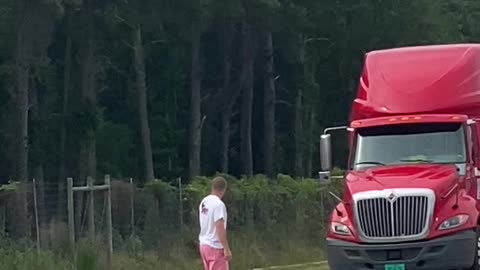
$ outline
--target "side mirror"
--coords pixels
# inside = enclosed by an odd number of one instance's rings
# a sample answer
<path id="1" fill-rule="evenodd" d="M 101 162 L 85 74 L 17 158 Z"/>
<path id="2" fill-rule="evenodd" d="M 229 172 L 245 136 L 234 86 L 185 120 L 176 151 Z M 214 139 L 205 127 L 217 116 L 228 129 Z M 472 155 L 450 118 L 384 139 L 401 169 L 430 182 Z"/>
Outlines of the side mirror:
<path id="1" fill-rule="evenodd" d="M 331 181 L 332 160 L 331 139 L 331 135 L 329 134 L 322 134 L 320 140 L 320 151 L 321 171 L 319 172 L 320 182 L 322 184 L 329 184 Z"/>

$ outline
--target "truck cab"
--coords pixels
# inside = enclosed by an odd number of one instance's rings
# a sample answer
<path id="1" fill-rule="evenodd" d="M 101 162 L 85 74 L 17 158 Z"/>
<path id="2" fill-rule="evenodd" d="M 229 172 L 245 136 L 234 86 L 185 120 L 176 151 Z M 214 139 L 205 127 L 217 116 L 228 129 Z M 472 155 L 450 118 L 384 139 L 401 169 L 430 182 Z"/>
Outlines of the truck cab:
<path id="1" fill-rule="evenodd" d="M 327 184 L 331 181 L 343 181 L 343 194 L 338 196 L 339 202 L 331 212 L 326 240 L 327 259 L 331 270 L 370 269 L 394 270 L 409 269 L 462 269 L 479 270 L 480 234 L 479 226 L 480 194 L 480 44 L 456 44 L 411 47 L 391 49 L 367 53 L 357 95 L 352 106 L 349 125 L 325 129 L 320 145 L 321 163 L 320 181 Z M 331 180 L 330 172 L 332 168 L 331 134 L 340 130 L 348 132 L 349 157 L 343 180 Z"/>

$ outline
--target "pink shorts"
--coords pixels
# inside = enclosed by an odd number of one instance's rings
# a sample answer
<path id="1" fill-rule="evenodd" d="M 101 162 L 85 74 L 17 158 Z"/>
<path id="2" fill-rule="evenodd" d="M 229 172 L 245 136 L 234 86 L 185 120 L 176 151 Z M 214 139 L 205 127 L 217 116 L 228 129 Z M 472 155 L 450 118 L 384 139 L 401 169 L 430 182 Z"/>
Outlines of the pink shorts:
<path id="1" fill-rule="evenodd" d="M 228 270 L 229 266 L 228 262 L 225 258 L 223 249 L 216 249 L 206 245 L 200 245 L 200 252 L 204 267 L 205 270 Z"/>

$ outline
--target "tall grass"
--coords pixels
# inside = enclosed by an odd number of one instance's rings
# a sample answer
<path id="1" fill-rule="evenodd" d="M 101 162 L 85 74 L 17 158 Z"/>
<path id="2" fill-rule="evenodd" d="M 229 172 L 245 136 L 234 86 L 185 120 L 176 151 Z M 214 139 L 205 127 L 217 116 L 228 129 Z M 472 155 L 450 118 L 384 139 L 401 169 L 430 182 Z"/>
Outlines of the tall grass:
<path id="1" fill-rule="evenodd" d="M 241 232 L 235 231 L 230 234 L 230 241 L 232 246 L 233 256 L 231 263 L 231 269 L 250 269 L 261 266 L 291 264 L 318 260 L 323 257 L 322 248 L 323 239 L 318 239 L 318 245 L 311 245 L 300 239 L 293 236 L 280 227 L 271 229 L 277 233 L 263 231 L 253 232 Z M 66 254 L 62 255 L 49 251 L 41 251 L 37 253 L 33 246 L 16 244 L 11 243 L 5 247 L 0 247 L 0 270 L 102 270 L 107 269 L 105 247 L 102 243 L 91 244 L 87 241 L 81 241 L 77 246 L 75 254 Z M 177 235 L 178 241 L 170 244 L 168 250 L 159 249 L 155 250 L 142 248 L 142 244 L 138 238 L 133 238 L 126 241 L 121 249 L 115 252 L 112 263 L 112 270 L 152 270 L 167 269 L 184 270 L 201 269 L 201 264 L 197 247 L 190 244 L 191 240 L 185 239 L 190 237 L 191 233 L 186 233 L 190 236 Z"/>
<path id="2" fill-rule="evenodd" d="M 20 250 L 14 249 L 0 249 L 0 269 L 11 270 L 98 270 L 107 269 L 105 257 L 103 254 L 99 254 L 95 249 L 86 247 L 76 254 L 76 258 L 66 257 L 62 257 L 48 251 L 42 251 L 39 253 L 33 249 Z M 310 261 L 315 261 L 322 257 L 322 253 L 321 249 L 313 248 L 308 248 L 302 245 L 287 240 L 285 245 L 284 250 L 278 250 L 266 243 L 253 243 L 248 239 L 240 239 L 233 237 L 233 246 L 234 256 L 231 262 L 231 269 L 249 269 L 261 266 L 274 264 L 279 265 Z M 186 270 L 201 269 L 201 263 L 198 255 L 194 257 L 179 249 L 175 251 L 171 251 L 165 254 L 160 251 L 146 251 L 139 254 L 134 254 L 123 251 L 114 253 L 112 269 L 119 270 L 148 270 L 171 269 Z"/>

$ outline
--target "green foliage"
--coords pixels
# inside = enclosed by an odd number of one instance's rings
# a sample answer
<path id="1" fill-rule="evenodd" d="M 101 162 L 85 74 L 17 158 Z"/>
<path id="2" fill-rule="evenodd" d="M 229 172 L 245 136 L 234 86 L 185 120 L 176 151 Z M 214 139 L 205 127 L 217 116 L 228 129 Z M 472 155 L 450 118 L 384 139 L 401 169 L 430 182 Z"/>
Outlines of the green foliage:
<path id="1" fill-rule="evenodd" d="M 50 251 L 42 250 L 39 252 L 35 249 L 33 243 L 29 241 L 14 241 L 3 236 L 0 236 L 0 259 L 2 262 L 0 269 L 17 270 L 49 269 L 56 270 L 75 270 L 72 264 Z"/>
<path id="2" fill-rule="evenodd" d="M 75 269 L 80 270 L 94 270 L 98 269 L 97 263 L 98 257 L 98 253 L 99 249 L 98 249 L 93 246 L 85 244 L 81 244 L 77 252 L 75 264 Z"/>
<path id="3" fill-rule="evenodd" d="M 270 180 L 262 175 L 256 175 L 239 179 L 229 178 L 227 194 L 224 199 L 231 217 L 229 222 L 231 230 L 250 231 L 257 230 L 273 232 L 273 228 L 280 226 L 286 228 L 293 228 L 300 225 L 304 229 L 297 231 L 308 234 L 313 233 L 317 239 L 321 237 L 322 231 L 317 229 L 325 227 L 326 217 L 331 209 L 335 206 L 335 200 L 329 196 L 328 191 L 338 192 L 341 187 L 341 181 L 336 180 L 328 188 L 321 185 L 317 179 L 294 179 L 287 175 L 279 174 L 276 180 Z M 154 196 L 156 203 L 150 206 L 150 211 L 163 213 L 161 220 L 173 222 L 172 227 L 178 229 L 179 197 L 178 189 L 164 182 L 156 181 L 146 184 L 145 191 Z M 198 216 L 198 204 L 205 195 L 209 194 L 209 177 L 198 177 L 182 189 L 182 202 L 184 209 L 184 225 L 188 227 L 195 226 Z M 155 223 L 155 228 L 168 227 L 165 222 L 159 224 L 150 219 L 145 225 L 150 228 L 150 223 Z M 152 236 L 156 232 L 153 228 L 148 230 L 146 239 L 159 239 L 159 236 Z"/>
<path id="4" fill-rule="evenodd" d="M 138 236 L 134 235 L 133 235 L 129 237 L 126 242 L 126 249 L 129 254 L 134 257 L 137 258 L 141 257 L 145 250 L 144 245 L 140 238 Z"/>
<path id="5" fill-rule="evenodd" d="M 335 167 L 334 169 L 333 167 L 332 173 L 331 171 L 332 176 L 343 176 L 345 172 L 343 172 L 345 171 L 337 167 Z"/>
<path id="6" fill-rule="evenodd" d="M 132 166 L 136 160 L 131 154 L 132 148 L 130 144 L 132 137 L 131 131 L 127 125 L 117 124 L 110 122 L 102 122 L 97 133 L 97 151 L 98 159 L 102 161 L 99 165 L 101 171 L 109 172 L 110 175 L 114 177 L 124 177 L 122 175 L 126 168 L 132 172 L 135 167 Z M 115 137 L 115 141 L 111 139 Z"/>
<path id="7" fill-rule="evenodd" d="M 43 251 L 38 254 L 34 249 L 30 249 L 22 251 L 20 250 L 0 248 L 0 259 L 2 262 L 1 269 L 18 270 L 50 269 L 53 270 L 73 270 L 75 269 L 68 261 L 60 259 L 53 254 L 49 252 Z M 93 268 L 82 268 L 88 270 L 93 270 Z"/>
<path id="8" fill-rule="evenodd" d="M 240 178 L 224 175 L 228 180 L 228 190 L 224 199 L 229 213 L 229 238 L 236 258 L 232 263 L 233 269 L 247 269 L 272 264 L 285 264 L 316 260 L 323 255 L 323 242 L 328 216 L 337 202 L 328 192 L 339 193 L 343 182 L 335 180 L 330 186 L 322 186 L 317 179 L 296 179 L 280 173 L 275 180 L 269 179 L 262 175 Z M 146 184 L 140 197 L 148 207 L 143 225 L 136 228 L 139 236 L 127 237 L 122 249 L 129 256 L 120 258 L 119 268 L 126 269 L 126 265 L 137 265 L 143 269 L 150 269 L 151 254 L 148 250 L 157 249 L 161 252 L 157 260 L 176 269 L 192 269 L 200 266 L 196 249 L 198 229 L 198 205 L 202 198 L 210 193 L 209 184 L 212 177 L 196 177 L 193 181 L 182 187 L 183 228 L 179 222 L 180 191 L 177 187 L 165 182 L 155 181 Z M 137 213 L 137 218 L 143 220 L 142 213 Z"/>
<path id="9" fill-rule="evenodd" d="M 163 200 L 163 198 L 171 195 L 175 190 L 175 188 L 171 185 L 163 181 L 159 180 L 154 180 L 156 181 L 147 182 L 145 185 L 145 189 L 156 197 L 157 200 Z"/>
<path id="10" fill-rule="evenodd" d="M 16 191 L 18 187 L 19 182 L 13 182 L 11 183 L 5 184 L 0 186 L 0 192 L 5 192 L 10 193 Z"/>
<path id="11" fill-rule="evenodd" d="M 342 181 L 335 180 L 330 186 L 322 186 L 317 179 L 297 179 L 280 173 L 274 180 L 261 175 L 240 178 L 224 175 L 228 180 L 228 191 L 224 199 L 229 213 L 229 238 L 235 258 L 232 262 L 232 269 L 248 269 L 268 265 L 289 264 L 317 260 L 323 257 L 323 242 L 328 216 L 337 202 L 328 195 L 329 190 L 336 193 L 342 188 Z M 135 234 L 123 237 L 115 232 L 114 236 L 115 253 L 113 260 L 113 269 L 122 269 L 155 270 L 161 265 L 168 269 L 198 269 L 201 265 L 197 248 L 198 222 L 198 204 L 203 197 L 209 194 L 209 184 L 211 177 L 199 177 L 182 187 L 182 199 L 179 195 L 180 189 L 166 182 L 157 180 L 147 183 L 135 193 L 137 207 L 144 211 L 136 211 L 136 221 Z M 7 269 L 30 270 L 38 269 L 61 270 L 87 270 L 106 269 L 105 244 L 99 230 L 97 240 L 101 241 L 92 243 L 86 239 L 80 239 L 77 243 L 75 256 L 59 249 L 68 249 L 68 242 L 63 242 L 65 223 L 51 223 L 49 227 L 50 233 L 56 237 L 50 245 L 59 247 L 53 252 L 42 251 L 37 257 L 32 241 L 13 241 L 6 238 L 0 238 L 0 259 Z M 181 226 L 179 216 L 180 204 L 184 207 L 183 227 Z M 114 193 L 125 187 L 116 182 Z M 124 215 L 115 215 L 114 220 L 114 229 L 116 218 Z M 125 200 L 125 193 L 119 198 Z"/>

